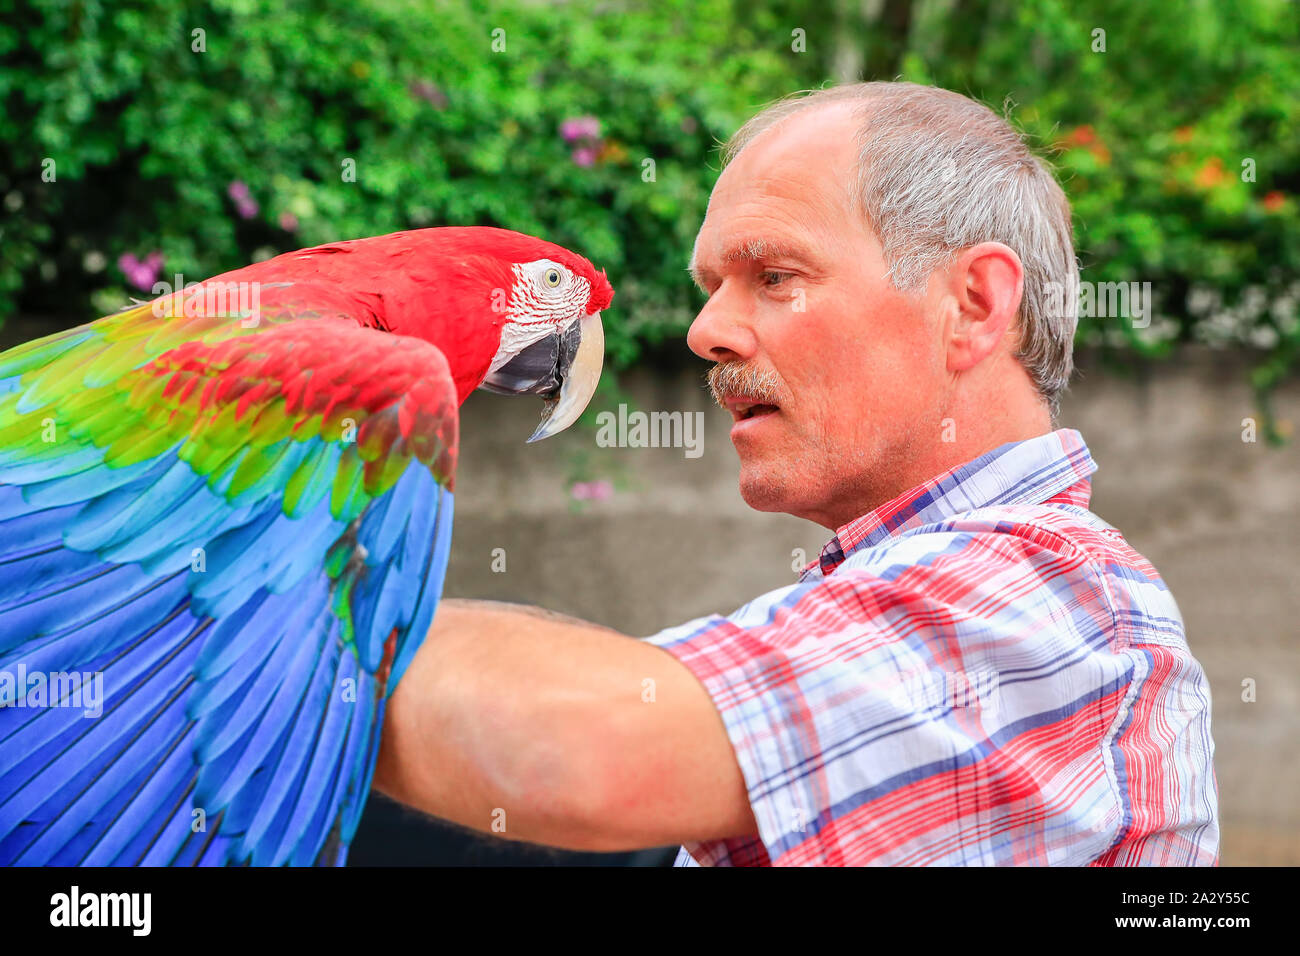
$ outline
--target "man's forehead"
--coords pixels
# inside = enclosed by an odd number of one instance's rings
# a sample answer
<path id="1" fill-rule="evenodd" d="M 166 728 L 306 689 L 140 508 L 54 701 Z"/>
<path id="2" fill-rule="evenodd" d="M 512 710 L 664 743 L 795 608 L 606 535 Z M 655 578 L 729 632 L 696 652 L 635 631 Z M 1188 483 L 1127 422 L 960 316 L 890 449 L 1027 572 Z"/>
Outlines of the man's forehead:
<path id="1" fill-rule="evenodd" d="M 756 136 L 726 167 L 716 183 L 692 254 L 691 269 L 702 259 L 719 266 L 744 259 L 775 257 L 802 250 L 806 236 L 818 227 L 830 227 L 842 221 L 850 206 L 857 157 L 856 134 L 860 121 L 847 103 L 810 108 L 786 118 Z"/>

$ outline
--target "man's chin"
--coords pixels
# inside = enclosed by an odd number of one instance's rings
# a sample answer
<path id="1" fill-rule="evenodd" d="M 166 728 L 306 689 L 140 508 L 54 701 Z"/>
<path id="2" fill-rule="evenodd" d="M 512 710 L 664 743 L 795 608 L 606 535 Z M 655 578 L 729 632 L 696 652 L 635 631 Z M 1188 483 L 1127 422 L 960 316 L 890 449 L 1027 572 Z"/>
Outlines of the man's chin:
<path id="1" fill-rule="evenodd" d="M 807 461 L 796 456 L 791 464 L 788 459 L 779 462 L 759 461 L 743 455 L 738 484 L 741 497 L 750 508 L 759 512 L 782 513 L 814 522 L 832 530 L 836 529 L 834 508 L 828 511 L 827 504 L 834 501 L 837 496 L 829 490 L 826 476 L 818 470 L 800 464 Z"/>
<path id="2" fill-rule="evenodd" d="M 792 503 L 791 498 L 790 476 L 769 467 L 746 465 L 742 464 L 739 479 L 739 491 L 742 498 L 749 507 L 759 512 L 788 512 Z"/>

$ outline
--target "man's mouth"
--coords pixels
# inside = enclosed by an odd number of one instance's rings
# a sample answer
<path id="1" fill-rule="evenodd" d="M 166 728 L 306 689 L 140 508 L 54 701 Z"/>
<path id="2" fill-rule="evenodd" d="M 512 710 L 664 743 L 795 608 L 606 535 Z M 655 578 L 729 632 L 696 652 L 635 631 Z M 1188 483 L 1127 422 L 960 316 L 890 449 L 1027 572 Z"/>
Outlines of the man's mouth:
<path id="1" fill-rule="evenodd" d="M 741 421 L 774 413 L 780 409 L 777 405 L 761 402 L 751 396 L 729 396 L 724 401 L 724 405 L 731 414 L 734 421 Z"/>

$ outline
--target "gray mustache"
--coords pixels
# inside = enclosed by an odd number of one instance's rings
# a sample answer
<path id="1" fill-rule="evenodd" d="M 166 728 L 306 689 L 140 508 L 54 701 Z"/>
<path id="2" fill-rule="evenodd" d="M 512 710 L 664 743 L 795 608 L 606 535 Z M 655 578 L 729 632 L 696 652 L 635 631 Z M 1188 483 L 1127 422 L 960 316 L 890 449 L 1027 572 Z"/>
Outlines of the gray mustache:
<path id="1" fill-rule="evenodd" d="M 782 393 L 779 380 L 773 371 L 760 369 L 740 362 L 717 364 L 708 374 L 708 383 L 715 402 L 722 405 L 726 397 L 734 395 L 747 396 L 767 404 L 782 405 Z"/>

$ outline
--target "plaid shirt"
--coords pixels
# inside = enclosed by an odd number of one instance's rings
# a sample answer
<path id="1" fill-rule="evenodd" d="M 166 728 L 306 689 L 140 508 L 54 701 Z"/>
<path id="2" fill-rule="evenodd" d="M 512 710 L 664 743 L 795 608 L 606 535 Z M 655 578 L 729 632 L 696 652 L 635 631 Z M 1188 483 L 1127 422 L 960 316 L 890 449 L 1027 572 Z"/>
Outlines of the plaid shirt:
<path id="1" fill-rule="evenodd" d="M 1177 604 L 1154 568 L 1112 527 L 1087 510 L 1094 464 L 1078 431 L 1065 430 L 1005 445 L 907 492 L 843 527 L 793 585 L 764 594 L 727 617 L 710 615 L 646 638 L 674 655 L 699 678 L 719 709 L 747 785 L 759 837 L 689 844 L 680 850 L 676 865 L 988 865 L 992 864 L 1215 865 L 1219 839 L 1208 682 L 1189 650 Z"/>

